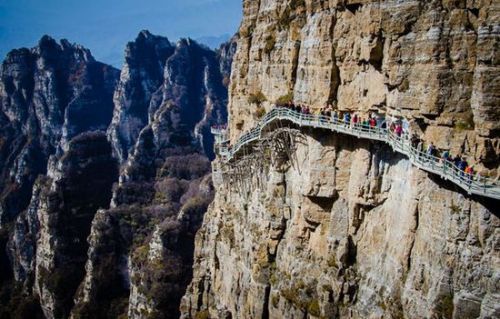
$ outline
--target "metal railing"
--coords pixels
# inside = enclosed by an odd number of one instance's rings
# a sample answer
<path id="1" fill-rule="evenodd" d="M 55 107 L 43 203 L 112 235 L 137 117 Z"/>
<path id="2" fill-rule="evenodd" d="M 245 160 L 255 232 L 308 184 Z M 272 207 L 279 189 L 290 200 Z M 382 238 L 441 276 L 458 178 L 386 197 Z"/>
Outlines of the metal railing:
<path id="1" fill-rule="evenodd" d="M 211 134 L 215 135 L 216 137 L 215 142 L 219 144 L 229 142 L 229 140 L 228 131 L 226 127 L 221 127 L 213 126 L 215 127 L 211 127 Z"/>
<path id="2" fill-rule="evenodd" d="M 491 198 L 500 199 L 500 186 L 497 181 L 489 178 L 467 174 L 451 162 L 428 154 L 417 150 L 407 138 L 398 136 L 385 128 L 365 126 L 360 124 L 356 125 L 338 118 L 321 115 L 305 114 L 286 108 L 274 108 L 264 116 L 255 127 L 241 136 L 233 147 L 228 147 L 224 146 L 219 148 L 219 156 L 225 161 L 231 161 L 237 156 L 242 147 L 261 138 L 263 133 L 263 129 L 272 122 L 279 120 L 291 122 L 301 127 L 310 127 L 330 130 L 360 138 L 363 138 L 385 142 L 391 146 L 393 150 L 398 152 L 407 156 L 412 164 L 418 168 L 437 175 L 456 184 L 470 194 L 474 194 Z"/>

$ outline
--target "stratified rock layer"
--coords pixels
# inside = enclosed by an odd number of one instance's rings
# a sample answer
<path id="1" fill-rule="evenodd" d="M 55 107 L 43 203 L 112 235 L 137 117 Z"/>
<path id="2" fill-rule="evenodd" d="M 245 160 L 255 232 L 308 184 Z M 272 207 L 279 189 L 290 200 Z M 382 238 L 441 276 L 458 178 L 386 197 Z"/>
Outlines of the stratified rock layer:
<path id="1" fill-rule="evenodd" d="M 36 257 L 35 292 L 39 297 L 46 318 L 64 318 L 68 316 L 73 304 L 73 297 L 84 275 L 85 255 L 89 247 L 87 239 L 90 233 L 91 222 L 98 209 L 109 207 L 112 184 L 116 181 L 118 174 L 118 168 L 116 160 L 112 158 L 111 148 L 103 131 L 96 133 L 84 133 L 71 140 L 68 146 L 68 151 L 56 162 L 53 158 L 48 173 L 48 177 L 38 199 L 37 216 L 39 223 L 39 230 L 36 246 Z"/>
<path id="2" fill-rule="evenodd" d="M 196 239 L 194 278 L 182 300 L 182 318 L 494 318 L 500 316 L 499 258 L 500 222 L 497 201 L 469 196 L 452 184 L 417 169 L 404 157 L 381 144 L 325 131 L 308 130 L 302 132 L 286 131 L 269 139 L 272 143 L 267 151 L 259 154 L 257 147 L 245 160 L 226 166 L 229 171 L 217 185 L 215 198 L 208 211 Z M 500 9 L 497 1 L 251 1 L 243 1 L 244 15 L 231 77 L 229 115 L 232 144 L 245 131 L 253 127 L 261 114 L 259 107 L 269 110 L 278 98 L 289 99 L 318 108 L 330 103 L 340 111 L 356 112 L 367 118 L 369 111 L 403 116 L 410 121 L 412 131 L 441 149 L 464 155 L 485 175 L 497 176 L 499 164 L 499 67 Z"/>

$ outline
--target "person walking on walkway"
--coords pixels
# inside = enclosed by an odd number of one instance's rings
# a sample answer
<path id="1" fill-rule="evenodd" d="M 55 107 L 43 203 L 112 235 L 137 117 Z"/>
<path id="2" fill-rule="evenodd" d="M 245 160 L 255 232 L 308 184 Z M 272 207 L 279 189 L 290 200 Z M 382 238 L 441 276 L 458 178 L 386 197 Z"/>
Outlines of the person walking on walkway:
<path id="1" fill-rule="evenodd" d="M 374 129 L 376 126 L 376 119 L 373 117 L 372 116 L 369 120 L 369 125 L 371 129 Z"/>
<path id="2" fill-rule="evenodd" d="M 428 146 L 426 153 L 427 156 L 429 161 L 432 161 L 432 156 L 434 155 L 435 151 L 435 147 L 433 143 L 434 142 L 430 142 L 430 144 Z"/>
<path id="3" fill-rule="evenodd" d="M 454 166 L 456 166 L 458 168 L 461 161 L 462 160 L 460 155 L 458 155 L 453 158 L 453 162 Z"/>
<path id="4" fill-rule="evenodd" d="M 423 151 L 423 142 L 424 141 L 420 140 L 419 141 L 416 148 L 417 152 L 417 156 L 420 157 Z"/>
<path id="5" fill-rule="evenodd" d="M 397 124 L 395 130 L 396 135 L 399 137 L 401 137 L 403 130 L 401 124 Z"/>
<path id="6" fill-rule="evenodd" d="M 467 183 L 468 183 L 470 187 L 470 185 L 472 182 L 472 178 L 474 173 L 474 169 L 472 165 L 465 167 L 465 172 L 467 179 Z"/>
<path id="7" fill-rule="evenodd" d="M 442 153 L 441 160 L 442 162 L 447 163 L 445 162 L 449 161 L 450 157 L 450 154 L 448 150 L 446 150 Z"/>
<path id="8" fill-rule="evenodd" d="M 460 171 L 460 176 L 462 176 L 463 178 L 466 169 L 468 165 L 468 164 L 466 160 L 462 158 L 459 163 L 458 166 L 458 167 Z"/>
<path id="9" fill-rule="evenodd" d="M 428 145 L 427 151 L 427 155 L 431 156 L 434 155 L 435 150 L 435 146 L 434 146 L 433 142 L 429 142 L 431 143 Z"/>
<path id="10" fill-rule="evenodd" d="M 369 129 L 370 128 L 369 121 L 367 120 L 362 120 L 361 123 L 362 123 L 362 127 L 365 129 Z"/>
<path id="11" fill-rule="evenodd" d="M 416 134 L 412 134 L 410 140 L 410 141 L 412 148 L 416 148 L 418 145 L 418 138 Z"/>
<path id="12" fill-rule="evenodd" d="M 348 112 L 347 111 L 344 115 L 344 123 L 347 128 L 350 124 L 351 116 L 350 118 L 350 113 Z"/>
<path id="13" fill-rule="evenodd" d="M 335 125 L 336 124 L 338 123 L 338 120 L 339 116 L 337 111 L 334 111 L 333 113 L 333 117 L 332 119 Z"/>

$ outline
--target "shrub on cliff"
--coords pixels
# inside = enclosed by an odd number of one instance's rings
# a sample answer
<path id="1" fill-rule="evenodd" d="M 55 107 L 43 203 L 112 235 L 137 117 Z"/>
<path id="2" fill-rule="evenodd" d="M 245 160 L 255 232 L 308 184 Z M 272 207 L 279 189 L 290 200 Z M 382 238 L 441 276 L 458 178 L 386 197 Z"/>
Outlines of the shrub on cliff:
<path id="1" fill-rule="evenodd" d="M 188 189 L 189 184 L 187 181 L 174 178 L 168 178 L 155 184 L 156 194 L 156 200 L 167 203 L 172 202 L 179 202 L 181 197 Z M 157 196 L 161 194 L 161 197 Z"/>
<path id="2" fill-rule="evenodd" d="M 199 178 L 207 174 L 210 170 L 210 163 L 208 159 L 204 156 L 200 154 L 195 153 L 184 156 L 172 156 L 166 159 L 161 170 L 160 175 L 167 177 L 172 177 L 189 180 Z"/>
<path id="3" fill-rule="evenodd" d="M 272 35 L 268 35 L 265 40 L 265 44 L 264 51 L 266 54 L 269 54 L 274 48 L 276 44 L 276 40 L 274 36 Z"/>
<path id="4" fill-rule="evenodd" d="M 259 107 L 255 110 L 254 115 L 256 119 L 261 119 L 266 113 L 265 109 L 263 107 Z"/>
<path id="5" fill-rule="evenodd" d="M 279 97 L 275 102 L 278 105 L 285 105 L 289 103 L 289 102 L 293 102 L 294 98 L 293 92 L 290 92 L 287 94 Z"/>
<path id="6" fill-rule="evenodd" d="M 251 104 L 255 104 L 258 106 L 260 106 L 263 102 L 267 101 L 267 99 L 265 95 L 260 91 L 259 91 L 249 95 L 248 99 L 248 103 Z"/>

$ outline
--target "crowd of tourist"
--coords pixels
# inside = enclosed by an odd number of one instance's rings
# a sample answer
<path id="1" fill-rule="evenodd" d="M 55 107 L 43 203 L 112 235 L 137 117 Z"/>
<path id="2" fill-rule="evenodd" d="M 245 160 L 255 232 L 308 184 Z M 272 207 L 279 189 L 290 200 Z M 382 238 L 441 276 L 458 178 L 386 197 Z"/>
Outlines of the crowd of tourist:
<path id="1" fill-rule="evenodd" d="M 306 115 L 320 115 L 330 119 L 334 123 L 339 123 L 349 127 L 361 127 L 371 129 L 380 128 L 384 129 L 389 125 L 388 130 L 393 134 L 399 138 L 410 140 L 412 147 L 416 148 L 418 156 L 423 156 L 429 160 L 435 160 L 448 167 L 455 166 L 460 172 L 460 176 L 466 177 L 469 182 L 473 179 L 475 172 L 473 165 L 470 165 L 464 157 L 460 155 L 452 156 L 448 150 L 439 151 L 432 141 L 424 151 L 423 140 L 414 134 L 411 136 L 409 128 L 403 125 L 403 120 L 399 119 L 392 120 L 390 119 L 386 120 L 385 116 L 380 116 L 370 113 L 366 119 L 356 113 L 352 113 L 347 111 L 341 112 L 335 110 L 331 104 L 319 109 L 313 111 L 312 108 L 304 104 L 297 104 L 291 102 L 276 105 L 276 107 L 286 108 Z M 475 179 L 480 180 L 479 172 Z"/>
<path id="2" fill-rule="evenodd" d="M 441 164 L 447 167 L 455 166 L 459 170 L 462 177 L 466 176 L 470 182 L 474 175 L 477 173 L 476 178 L 479 181 L 481 177 L 478 172 L 474 171 L 474 166 L 468 163 L 466 159 L 463 155 L 458 154 L 454 156 L 451 154 L 449 150 L 443 150 L 441 151 L 436 148 L 433 142 L 428 145 L 424 153 L 424 148 L 423 141 L 419 140 L 416 145 L 416 148 L 419 154 L 423 153 L 430 158 L 438 159 Z M 412 146 L 414 143 L 412 140 Z"/>
<path id="3" fill-rule="evenodd" d="M 309 106 L 302 104 L 296 104 L 292 102 L 281 104 L 276 105 L 276 107 L 286 108 L 305 115 L 314 115 L 318 116 L 318 119 L 326 118 L 330 120 L 335 123 L 339 123 L 343 124 L 347 126 L 356 127 L 371 128 L 373 129 L 377 127 L 381 128 L 385 128 L 385 118 L 375 116 L 374 114 L 370 114 L 367 118 L 363 118 L 359 115 L 355 113 L 353 114 L 347 111 L 343 112 L 339 112 L 333 108 L 334 107 L 330 104 L 322 108 L 316 110 L 312 110 Z"/>
<path id="4" fill-rule="evenodd" d="M 417 152 L 417 156 L 424 157 L 424 161 L 434 161 L 448 168 L 454 167 L 459 170 L 459 175 L 464 178 L 470 183 L 474 177 L 475 171 L 473 165 L 469 164 L 464 156 L 460 155 L 452 156 L 449 150 L 438 150 L 432 141 L 424 150 L 424 143 L 422 139 L 414 134 L 410 134 L 409 123 L 400 118 L 386 118 L 385 116 L 371 113 L 365 118 L 356 113 L 352 113 L 347 111 L 341 112 L 335 109 L 331 104 L 319 109 L 314 109 L 304 104 L 290 102 L 279 104 L 275 107 L 282 108 L 286 108 L 305 115 L 316 115 L 319 121 L 326 119 L 334 123 L 353 128 L 359 127 L 369 129 L 387 129 L 388 131 L 404 141 L 408 141 Z M 225 130 L 228 126 L 222 125 L 215 127 L 220 130 Z M 476 178 L 479 182 L 482 178 L 478 172 Z"/>

